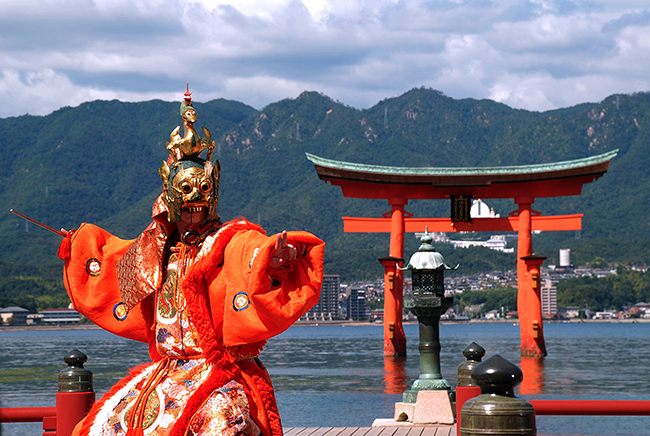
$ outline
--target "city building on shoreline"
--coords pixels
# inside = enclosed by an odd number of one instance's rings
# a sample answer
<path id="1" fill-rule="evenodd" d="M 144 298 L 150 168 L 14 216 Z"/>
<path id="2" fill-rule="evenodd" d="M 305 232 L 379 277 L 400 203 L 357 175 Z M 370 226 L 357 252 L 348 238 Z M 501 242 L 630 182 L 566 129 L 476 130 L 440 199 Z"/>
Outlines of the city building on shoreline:
<path id="1" fill-rule="evenodd" d="M 21 307 L 15 306 L 11 306 L 1 309 L 0 310 L 0 318 L 3 325 L 25 325 L 27 322 L 27 315 L 29 314 L 29 310 Z"/>
<path id="2" fill-rule="evenodd" d="M 347 298 L 346 304 L 347 310 L 347 319 L 354 320 L 367 320 L 366 307 L 366 289 L 362 286 L 351 286 L 350 294 Z"/>
<path id="3" fill-rule="evenodd" d="M 557 316 L 558 309 L 557 306 L 557 289 L 554 285 L 553 287 L 553 283 L 550 279 L 546 279 L 544 284 L 541 288 L 541 296 L 542 312 L 542 316 L 546 318 L 553 318 Z"/>
<path id="4" fill-rule="evenodd" d="M 309 321 L 311 320 L 315 321 L 334 320 L 340 319 L 339 297 L 340 289 L 340 276 L 337 274 L 327 274 L 323 276 L 323 281 L 320 295 L 319 302 L 308 311 L 301 319 Z"/>
<path id="5" fill-rule="evenodd" d="M 68 308 L 56 308 L 54 309 L 46 309 L 39 312 L 39 315 L 42 315 L 41 322 L 43 324 L 66 324 L 79 323 L 82 319 L 81 314 L 74 309 Z"/>

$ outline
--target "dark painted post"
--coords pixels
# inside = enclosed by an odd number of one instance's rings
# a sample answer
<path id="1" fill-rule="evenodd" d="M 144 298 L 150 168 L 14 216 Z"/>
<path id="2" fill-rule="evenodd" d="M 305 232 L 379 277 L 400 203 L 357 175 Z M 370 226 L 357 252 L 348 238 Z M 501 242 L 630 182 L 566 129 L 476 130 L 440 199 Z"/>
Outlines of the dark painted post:
<path id="1" fill-rule="evenodd" d="M 462 436 L 510 435 L 533 436 L 537 435 L 536 428 L 535 411 L 531 403 L 525 400 L 516 398 L 514 394 L 514 387 L 522 381 L 523 374 L 520 368 L 498 355 L 495 355 L 473 368 L 472 373 L 472 379 L 481 389 L 481 395 L 465 402 L 461 412 L 461 421 L 460 432 Z"/>
<path id="2" fill-rule="evenodd" d="M 95 394 L 93 388 L 92 372 L 82 366 L 87 360 L 87 356 L 83 353 L 75 349 L 69 353 L 64 357 L 64 361 L 68 364 L 68 368 L 61 371 L 58 378 L 58 391 L 56 401 L 57 429 L 56 436 L 67 436 L 71 435 L 74 428 L 84 417 L 87 414 L 95 400 Z"/>

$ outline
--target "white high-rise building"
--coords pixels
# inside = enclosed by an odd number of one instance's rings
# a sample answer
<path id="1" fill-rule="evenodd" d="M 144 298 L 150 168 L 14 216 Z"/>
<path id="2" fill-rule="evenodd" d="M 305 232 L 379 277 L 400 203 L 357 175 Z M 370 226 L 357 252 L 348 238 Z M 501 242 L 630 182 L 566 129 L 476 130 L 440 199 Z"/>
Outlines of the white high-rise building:
<path id="1" fill-rule="evenodd" d="M 550 279 L 547 279 L 541 289 L 541 293 L 542 315 L 555 315 L 557 312 L 557 290 Z"/>
<path id="2" fill-rule="evenodd" d="M 570 257 L 570 249 L 560 249 L 559 252 L 559 266 L 562 268 L 566 268 L 571 266 Z"/>

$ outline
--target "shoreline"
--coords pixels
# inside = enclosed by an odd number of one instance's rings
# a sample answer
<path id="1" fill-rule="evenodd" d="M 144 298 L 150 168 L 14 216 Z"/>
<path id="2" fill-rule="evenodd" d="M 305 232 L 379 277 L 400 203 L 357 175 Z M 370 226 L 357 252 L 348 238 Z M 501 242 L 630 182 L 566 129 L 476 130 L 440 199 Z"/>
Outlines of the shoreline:
<path id="1" fill-rule="evenodd" d="M 9 326 L 0 326 L 0 332 L 25 331 L 29 330 L 38 331 L 94 330 L 102 330 L 102 328 L 94 324 L 64 324 L 60 325 L 31 325 Z M 638 318 L 633 319 L 580 319 L 558 320 L 544 320 L 545 324 L 565 323 L 570 324 L 601 324 L 605 323 L 610 324 L 621 324 L 650 323 L 650 319 Z M 291 326 L 293 327 L 346 326 L 383 326 L 381 322 L 358 321 L 342 320 L 326 320 L 324 321 L 298 321 Z M 497 320 L 474 319 L 470 320 L 441 320 L 440 325 L 507 323 L 518 325 L 519 323 L 517 319 L 505 320 L 501 319 Z M 403 325 L 408 325 L 417 324 L 417 320 L 403 321 Z"/>
<path id="2" fill-rule="evenodd" d="M 6 331 L 24 331 L 28 330 L 41 331 L 54 331 L 59 330 L 63 331 L 68 330 L 103 330 L 102 328 L 94 324 L 64 324 L 60 325 L 29 325 L 7 326 L 0 326 L 0 333 Z"/>

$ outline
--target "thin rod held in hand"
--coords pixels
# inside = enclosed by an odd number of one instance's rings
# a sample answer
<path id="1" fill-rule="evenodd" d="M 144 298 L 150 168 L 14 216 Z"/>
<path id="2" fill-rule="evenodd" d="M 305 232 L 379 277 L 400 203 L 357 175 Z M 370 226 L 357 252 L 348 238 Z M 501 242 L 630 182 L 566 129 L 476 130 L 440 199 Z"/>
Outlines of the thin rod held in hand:
<path id="1" fill-rule="evenodd" d="M 63 237 L 67 236 L 65 234 L 50 227 L 28 217 L 18 212 L 13 209 L 10 209 L 10 212 L 15 214 L 19 216 L 28 221 L 40 226 L 57 234 Z"/>

